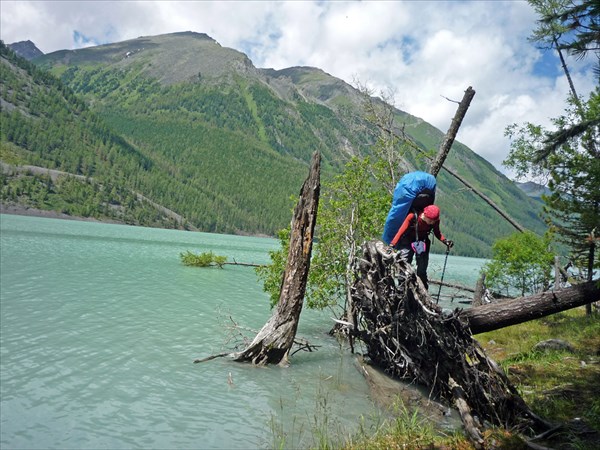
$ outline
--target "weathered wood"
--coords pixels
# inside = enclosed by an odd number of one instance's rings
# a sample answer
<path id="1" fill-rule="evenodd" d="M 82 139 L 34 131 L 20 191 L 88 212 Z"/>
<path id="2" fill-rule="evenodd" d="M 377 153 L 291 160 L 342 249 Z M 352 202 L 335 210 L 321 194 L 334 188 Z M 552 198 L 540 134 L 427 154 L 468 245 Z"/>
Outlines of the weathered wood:
<path id="1" fill-rule="evenodd" d="M 598 241 L 600 244 L 600 238 L 597 238 L 595 234 L 597 228 L 594 228 L 590 233 L 588 237 L 589 247 L 588 256 L 588 260 L 587 273 L 588 281 L 592 280 L 594 272 L 595 251 Z M 586 305 L 586 311 L 587 315 L 592 315 L 592 303 Z"/>
<path id="2" fill-rule="evenodd" d="M 475 94 L 475 92 L 470 85 L 465 92 L 449 128 L 435 158 L 430 165 L 429 172 L 436 177 L 441 169 L 455 139 L 461 124 Z"/>
<path id="3" fill-rule="evenodd" d="M 514 227 L 520 232 L 524 232 L 525 228 L 523 227 L 507 213 L 503 210 L 497 205 L 487 196 L 483 193 L 477 189 L 469 182 L 452 170 L 445 166 L 442 168 L 448 173 L 458 180 L 464 185 L 468 188 L 496 211 Z"/>
<path id="4" fill-rule="evenodd" d="M 437 280 L 433 279 L 429 279 L 428 282 L 431 285 L 439 285 L 445 287 L 456 289 L 460 291 L 471 292 L 475 292 L 475 289 L 470 287 L 455 283 L 442 282 L 442 281 Z"/>
<path id="5" fill-rule="evenodd" d="M 485 284 L 485 273 L 482 273 L 477 282 L 473 297 L 472 304 L 472 306 L 479 306 L 483 304 L 483 297 L 485 289 L 484 282 Z"/>
<path id="6" fill-rule="evenodd" d="M 435 159 L 426 153 L 421 147 L 402 131 L 400 136 L 392 130 L 379 125 L 379 128 L 403 141 L 412 148 L 431 161 L 430 166 L 430 172 L 436 177 L 441 169 L 443 169 L 468 188 L 496 211 L 520 232 L 524 232 L 525 228 L 523 227 L 497 205 L 487 196 L 480 191 L 465 179 L 452 170 L 445 166 L 443 164 L 454 140 L 460 124 L 457 120 L 460 112 L 464 116 L 469 105 L 463 105 L 464 107 L 460 106 L 441 146 Z M 462 101 L 470 103 L 472 98 L 469 86 Z M 454 132 L 454 137 L 449 136 Z M 473 96 L 476 91 L 472 91 Z"/>
<path id="7" fill-rule="evenodd" d="M 473 334 L 491 331 L 542 317 L 562 311 L 589 304 L 600 300 L 600 282 L 596 280 L 583 283 L 559 290 L 545 292 L 531 296 L 512 299 L 479 306 L 463 311 L 461 315 L 470 328 Z"/>
<path id="8" fill-rule="evenodd" d="M 234 265 L 248 267 L 261 267 L 265 266 L 263 264 L 249 263 L 238 262 L 234 260 L 233 262 L 224 262 L 223 265 Z"/>
<path id="9" fill-rule="evenodd" d="M 410 264 L 380 241 L 373 241 L 363 244 L 362 255 L 356 262 L 356 280 L 352 287 L 352 295 L 356 316 L 352 322 L 358 324 L 357 329 L 350 331 L 365 344 L 368 359 L 392 376 L 425 386 L 434 398 L 459 405 L 461 415 L 473 441 L 479 446 L 483 428 L 488 424 L 507 427 L 543 427 L 548 425 L 532 413 L 502 370 L 485 353 L 461 318 L 459 309 L 450 313 L 443 313 L 441 308 L 434 303 Z"/>
<path id="10" fill-rule="evenodd" d="M 293 344 L 303 303 L 310 262 L 320 191 L 320 155 L 317 151 L 313 156 L 309 174 L 301 189 L 299 201 L 295 208 L 291 226 L 291 231 L 288 256 L 285 270 L 283 275 L 279 301 L 271 318 L 263 327 L 246 349 L 234 355 L 234 359 L 238 361 L 249 361 L 257 365 L 270 364 L 287 364 L 290 350 Z"/>
<path id="11" fill-rule="evenodd" d="M 481 424 L 477 424 L 475 419 L 472 414 L 472 412 L 465 398 L 465 394 L 461 386 L 449 376 L 449 387 L 451 388 L 456 406 L 464 425 L 466 431 L 473 442 L 479 447 L 483 446 L 484 441 L 480 430 Z"/>

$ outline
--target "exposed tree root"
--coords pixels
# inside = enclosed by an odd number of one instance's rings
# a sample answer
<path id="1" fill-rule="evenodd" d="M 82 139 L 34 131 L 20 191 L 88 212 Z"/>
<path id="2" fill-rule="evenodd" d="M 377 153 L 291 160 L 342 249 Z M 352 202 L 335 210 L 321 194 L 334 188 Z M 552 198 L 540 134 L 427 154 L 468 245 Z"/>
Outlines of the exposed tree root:
<path id="1" fill-rule="evenodd" d="M 468 434 L 476 445 L 481 445 L 483 432 L 490 424 L 511 429 L 545 429 L 550 425 L 533 414 L 503 372 L 494 361 L 488 358 L 465 324 L 459 317 L 460 309 L 445 315 L 432 300 L 410 265 L 379 241 L 370 241 L 363 246 L 363 254 L 356 264 L 356 280 L 352 288 L 352 310 L 355 336 L 366 344 L 368 358 L 392 376 L 416 382 L 428 388 L 434 397 L 455 405 L 459 411 Z"/>

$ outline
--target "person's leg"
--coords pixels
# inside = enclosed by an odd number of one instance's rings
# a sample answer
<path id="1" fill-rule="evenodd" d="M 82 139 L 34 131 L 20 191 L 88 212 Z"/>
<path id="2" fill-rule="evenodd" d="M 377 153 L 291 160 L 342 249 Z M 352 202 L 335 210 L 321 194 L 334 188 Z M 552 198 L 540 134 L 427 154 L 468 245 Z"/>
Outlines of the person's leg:
<path id="1" fill-rule="evenodd" d="M 429 253 L 428 249 L 421 254 L 416 256 L 417 271 L 417 275 L 423 283 L 426 289 L 428 289 L 428 279 L 427 272 L 429 257 Z"/>

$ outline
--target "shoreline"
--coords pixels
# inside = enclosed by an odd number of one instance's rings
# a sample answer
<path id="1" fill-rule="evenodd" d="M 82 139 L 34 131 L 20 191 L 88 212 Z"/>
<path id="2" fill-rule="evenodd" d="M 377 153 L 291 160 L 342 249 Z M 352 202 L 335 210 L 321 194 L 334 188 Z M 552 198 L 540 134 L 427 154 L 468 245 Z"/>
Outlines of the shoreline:
<path id="1" fill-rule="evenodd" d="M 43 210 L 36 208 L 19 205 L 6 205 L 0 203 L 0 214 L 4 214 L 58 219 L 111 224 L 117 224 L 131 226 L 145 226 L 126 223 L 127 222 L 111 219 L 101 219 L 90 217 L 73 216 L 52 210 Z M 275 237 L 262 234 L 240 233 L 230 235 L 236 236 L 257 237 L 257 238 L 276 239 Z M 185 230 L 183 231 L 212 233 L 198 230 Z M 166 229 L 167 228 L 151 227 L 152 228 Z M 225 234 L 223 233 L 215 233 L 218 234 Z"/>
<path id="2" fill-rule="evenodd" d="M 67 214 L 52 210 L 43 210 L 36 208 L 17 205 L 10 205 L 0 204 L 0 214 L 16 215 L 56 219 L 105 223 L 128 225 L 125 222 L 109 219 L 104 220 L 91 217 L 72 216 Z"/>

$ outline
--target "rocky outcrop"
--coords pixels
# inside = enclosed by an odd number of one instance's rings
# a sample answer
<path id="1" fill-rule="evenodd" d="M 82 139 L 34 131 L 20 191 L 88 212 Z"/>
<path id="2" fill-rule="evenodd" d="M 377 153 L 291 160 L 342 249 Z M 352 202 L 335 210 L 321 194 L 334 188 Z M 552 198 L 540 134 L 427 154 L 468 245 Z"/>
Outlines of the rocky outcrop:
<path id="1" fill-rule="evenodd" d="M 40 50 L 39 50 L 33 42 L 29 40 L 25 41 L 22 41 L 7 45 L 12 50 L 18 55 L 28 60 L 31 60 L 35 58 L 45 54 Z"/>

